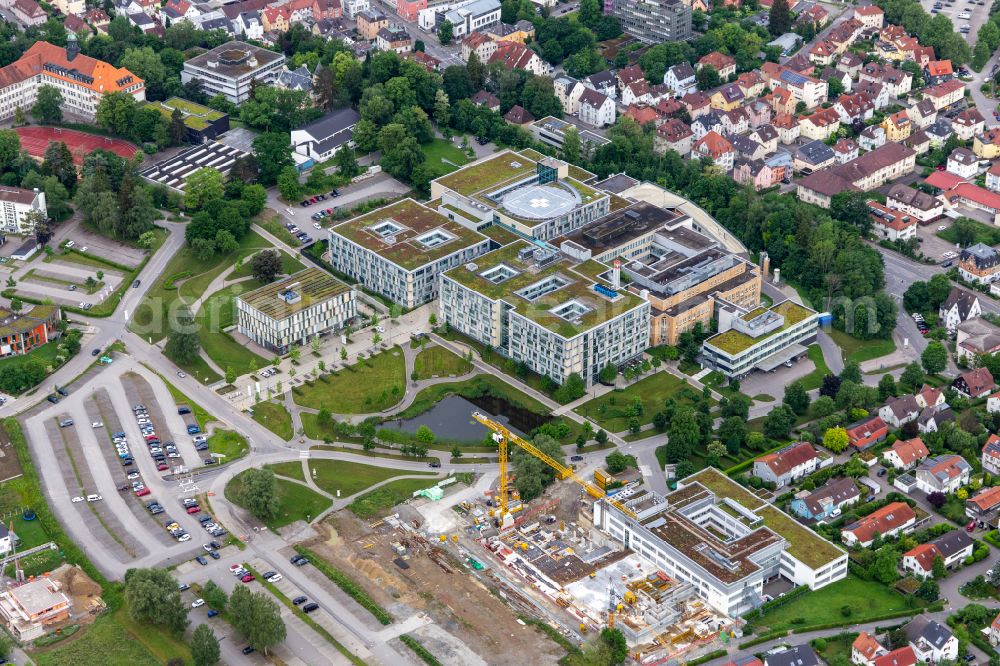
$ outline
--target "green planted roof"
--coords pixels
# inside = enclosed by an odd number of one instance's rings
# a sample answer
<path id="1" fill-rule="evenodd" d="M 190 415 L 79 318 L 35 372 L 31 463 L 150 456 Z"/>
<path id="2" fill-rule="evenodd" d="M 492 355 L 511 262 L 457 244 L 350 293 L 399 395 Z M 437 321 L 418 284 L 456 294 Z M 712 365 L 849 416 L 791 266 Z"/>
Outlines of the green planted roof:
<path id="1" fill-rule="evenodd" d="M 799 323 L 814 313 L 812 310 L 788 300 L 773 306 L 770 310 L 782 316 L 784 321 L 780 327 L 758 337 L 753 337 L 735 329 L 731 329 L 708 338 L 704 343 L 731 355 L 738 354 L 771 337 Z M 743 316 L 744 320 L 748 321 L 766 312 L 766 308 L 758 308 Z"/>
<path id="2" fill-rule="evenodd" d="M 299 311 L 331 299 L 349 290 L 349 286 L 338 280 L 319 268 L 312 267 L 295 273 L 284 279 L 264 286 L 253 291 L 239 295 L 238 299 L 272 319 L 284 319 Z M 299 298 L 292 303 L 281 296 L 286 291 L 293 292 Z"/>

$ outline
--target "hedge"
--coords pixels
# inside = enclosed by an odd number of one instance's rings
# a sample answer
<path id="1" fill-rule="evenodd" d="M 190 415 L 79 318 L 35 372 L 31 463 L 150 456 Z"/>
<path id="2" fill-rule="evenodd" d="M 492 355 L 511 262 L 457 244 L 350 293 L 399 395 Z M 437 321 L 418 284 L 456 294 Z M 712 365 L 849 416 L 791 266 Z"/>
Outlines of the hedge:
<path id="1" fill-rule="evenodd" d="M 739 644 L 737 648 L 743 649 L 783 637 L 788 636 L 790 632 L 787 630 L 778 630 L 780 631 L 771 632 L 760 636 L 754 639 Z"/>
<path id="2" fill-rule="evenodd" d="M 726 656 L 728 654 L 726 650 L 719 649 L 692 660 L 686 662 L 687 666 L 695 666 L 717 658 Z"/>
<path id="3" fill-rule="evenodd" d="M 807 633 L 820 630 L 843 627 L 850 627 L 858 624 L 858 619 L 846 619 L 842 622 L 832 622 L 806 626 L 796 628 L 791 632 L 796 634 Z M 872 617 L 866 617 L 861 619 L 862 622 L 866 623 L 916 615 L 922 613 L 925 609 L 918 608 L 884 614 Z"/>
<path id="4" fill-rule="evenodd" d="M 768 611 L 781 606 L 812 590 L 807 586 L 803 585 L 797 587 L 783 595 L 764 603 L 748 613 L 744 614 L 743 619 L 749 622 L 752 619 L 759 617 Z"/>
<path id="5" fill-rule="evenodd" d="M 400 636 L 400 641 L 402 642 L 420 657 L 420 659 L 430 666 L 443 666 L 441 662 L 417 640 L 411 636 L 405 634 Z"/>
<path id="6" fill-rule="evenodd" d="M 172 290 L 177 288 L 175 283 L 179 281 L 187 278 L 192 275 L 192 271 L 188 270 L 181 271 L 167 278 L 164 283 L 163 288 L 167 290 Z"/>
<path id="7" fill-rule="evenodd" d="M 392 618 L 387 611 L 380 606 L 352 579 L 344 573 L 333 567 L 311 550 L 301 545 L 295 545 L 295 549 L 299 554 L 308 558 L 314 567 L 339 587 L 350 597 L 374 616 L 383 626 L 392 623 Z"/>

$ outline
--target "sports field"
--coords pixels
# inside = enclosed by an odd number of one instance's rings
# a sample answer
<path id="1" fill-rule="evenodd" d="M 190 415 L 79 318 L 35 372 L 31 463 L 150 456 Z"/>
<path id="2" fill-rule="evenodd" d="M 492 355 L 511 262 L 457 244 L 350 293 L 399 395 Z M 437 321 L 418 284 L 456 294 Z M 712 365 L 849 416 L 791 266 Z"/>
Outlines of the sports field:
<path id="1" fill-rule="evenodd" d="M 127 159 L 135 155 L 139 150 L 135 145 L 123 140 L 58 127 L 38 126 L 24 126 L 15 129 L 20 139 L 21 147 L 29 153 L 33 158 L 42 158 L 50 142 L 62 142 L 66 144 L 72 155 L 75 163 L 81 164 L 86 155 L 98 149 L 106 150 Z"/>

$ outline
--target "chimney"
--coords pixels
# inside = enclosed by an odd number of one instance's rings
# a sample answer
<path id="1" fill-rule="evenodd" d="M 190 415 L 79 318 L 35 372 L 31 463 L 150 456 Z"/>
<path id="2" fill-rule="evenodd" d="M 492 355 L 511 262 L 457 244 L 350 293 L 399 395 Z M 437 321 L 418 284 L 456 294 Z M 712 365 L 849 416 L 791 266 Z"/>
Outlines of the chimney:
<path id="1" fill-rule="evenodd" d="M 612 288 L 617 291 L 620 287 L 620 277 L 621 261 L 617 259 L 613 261 L 612 280 Z"/>

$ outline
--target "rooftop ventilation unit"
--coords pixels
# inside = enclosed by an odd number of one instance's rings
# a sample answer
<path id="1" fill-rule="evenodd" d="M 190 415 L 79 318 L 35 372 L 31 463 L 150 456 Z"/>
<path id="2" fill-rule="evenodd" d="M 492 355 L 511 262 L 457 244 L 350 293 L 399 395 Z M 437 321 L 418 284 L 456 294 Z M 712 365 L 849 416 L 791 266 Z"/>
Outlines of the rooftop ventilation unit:
<path id="1" fill-rule="evenodd" d="M 465 264 L 465 268 L 470 271 L 473 272 L 477 271 L 478 267 L 477 264 L 473 263 L 474 262 L 470 262 Z"/>

